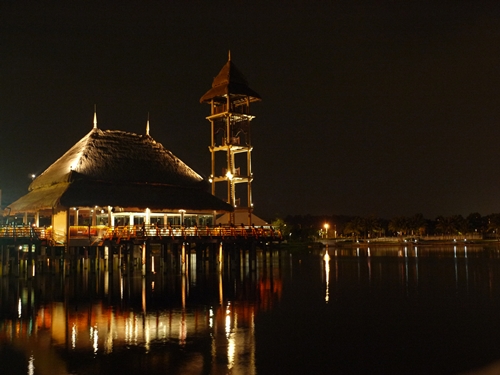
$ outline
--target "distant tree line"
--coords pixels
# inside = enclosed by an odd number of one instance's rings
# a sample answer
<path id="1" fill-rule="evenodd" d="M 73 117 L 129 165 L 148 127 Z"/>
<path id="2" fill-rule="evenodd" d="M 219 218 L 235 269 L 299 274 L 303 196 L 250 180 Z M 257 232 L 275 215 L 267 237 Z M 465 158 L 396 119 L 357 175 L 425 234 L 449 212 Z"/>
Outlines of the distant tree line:
<path id="1" fill-rule="evenodd" d="M 369 238 L 401 236 L 463 235 L 475 233 L 485 236 L 497 236 L 500 230 L 500 212 L 484 216 L 478 213 L 472 213 L 465 217 L 461 215 L 439 216 L 434 219 L 428 219 L 419 213 L 412 216 L 398 216 L 388 219 L 371 216 L 366 217 L 341 215 L 322 216 L 306 215 L 290 215 L 284 218 L 276 218 L 271 224 L 280 229 L 285 236 L 291 240 L 304 241 L 313 240 L 319 236 Z M 325 223 L 328 224 L 328 235 L 326 232 Z"/>

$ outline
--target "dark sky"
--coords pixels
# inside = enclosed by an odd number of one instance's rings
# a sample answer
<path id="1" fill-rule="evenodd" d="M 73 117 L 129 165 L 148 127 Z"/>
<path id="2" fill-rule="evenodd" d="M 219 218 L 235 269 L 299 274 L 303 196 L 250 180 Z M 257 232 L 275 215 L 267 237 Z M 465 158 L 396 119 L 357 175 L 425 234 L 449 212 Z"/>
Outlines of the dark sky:
<path id="1" fill-rule="evenodd" d="M 252 132 L 255 212 L 261 216 L 296 214 L 339 214 L 387 217 L 420 213 L 429 218 L 441 215 L 500 212 L 500 6 L 500 2 L 458 1 L 371 2 L 297 1 L 87 1 L 31 2 L 7 0 L 0 2 L 0 185 L 3 207 L 26 193 L 31 173 L 39 174 L 92 129 L 94 103 L 97 107 L 98 127 L 143 133 L 149 111 L 152 137 L 205 177 L 210 171 L 208 105 L 199 104 L 200 97 L 211 87 L 212 79 L 226 62 L 229 49 L 233 61 L 264 100 L 253 106 Z"/>

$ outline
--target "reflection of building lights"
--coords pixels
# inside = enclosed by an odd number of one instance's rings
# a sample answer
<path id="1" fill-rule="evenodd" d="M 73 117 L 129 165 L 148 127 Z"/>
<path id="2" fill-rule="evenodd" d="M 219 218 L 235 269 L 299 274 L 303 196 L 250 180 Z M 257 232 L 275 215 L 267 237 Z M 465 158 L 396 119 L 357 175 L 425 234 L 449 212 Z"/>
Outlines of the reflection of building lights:
<path id="1" fill-rule="evenodd" d="M 98 330 L 96 326 L 94 327 L 90 327 L 89 331 L 90 337 L 90 341 L 91 339 L 92 343 L 94 354 L 97 354 L 98 350 Z"/>
<path id="2" fill-rule="evenodd" d="M 97 326 L 94 330 L 93 343 L 94 354 L 97 354 L 98 350 L 98 333 Z"/>
<path id="3" fill-rule="evenodd" d="M 236 347 L 234 335 L 231 335 L 228 340 L 227 357 L 228 355 L 227 361 L 228 359 L 228 366 L 227 364 L 228 369 L 231 369 L 234 365 L 234 361 L 235 357 Z"/>
<path id="4" fill-rule="evenodd" d="M 150 324 L 149 319 L 146 319 L 145 330 L 144 335 L 145 333 L 145 347 L 146 353 L 148 353 L 150 349 Z"/>
<path id="5" fill-rule="evenodd" d="M 110 354 L 113 350 L 113 336 L 112 332 L 109 332 L 107 336 L 105 347 L 106 354 Z"/>
<path id="6" fill-rule="evenodd" d="M 133 340 L 134 344 L 137 344 L 138 338 L 138 333 L 139 325 L 137 321 L 138 320 L 137 316 L 134 316 L 134 335 Z"/>
<path id="7" fill-rule="evenodd" d="M 77 334 L 77 330 L 76 323 L 73 323 L 72 328 L 71 339 L 72 349 L 75 349 L 76 347 Z"/>
<path id="8" fill-rule="evenodd" d="M 185 345 L 187 336 L 187 330 L 186 321 L 184 313 L 181 315 L 181 319 L 179 329 L 179 340 L 181 345 Z"/>
<path id="9" fill-rule="evenodd" d="M 231 331 L 231 319 L 230 315 L 227 315 L 225 319 L 225 331 L 227 335 L 228 337 Z"/>
<path id="10" fill-rule="evenodd" d="M 19 298 L 18 303 L 18 317 L 21 318 L 22 314 L 22 305 L 21 298 Z"/>
<path id="11" fill-rule="evenodd" d="M 35 368 L 34 363 L 34 355 L 32 354 L 29 359 L 28 368 L 28 375 L 33 375 L 34 373 Z"/>
<path id="12" fill-rule="evenodd" d="M 124 288 L 123 282 L 124 283 L 123 277 L 120 277 L 120 299 L 123 300 Z"/>
<path id="13" fill-rule="evenodd" d="M 226 337 L 227 336 L 229 338 L 231 331 L 231 311 L 229 303 L 226 309 L 225 326 Z"/>
<path id="14" fill-rule="evenodd" d="M 208 323 L 210 328 L 213 328 L 213 318 L 214 314 L 212 306 L 209 310 L 209 321 Z"/>

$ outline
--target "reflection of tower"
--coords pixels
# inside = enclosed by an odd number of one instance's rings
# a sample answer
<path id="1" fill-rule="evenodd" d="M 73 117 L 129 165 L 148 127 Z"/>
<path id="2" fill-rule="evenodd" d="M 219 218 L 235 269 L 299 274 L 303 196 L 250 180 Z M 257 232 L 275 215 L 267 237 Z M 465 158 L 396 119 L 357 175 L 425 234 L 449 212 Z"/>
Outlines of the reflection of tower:
<path id="1" fill-rule="evenodd" d="M 234 65 L 229 54 L 228 60 L 219 73 L 213 80 L 212 88 L 201 97 L 200 102 L 210 104 L 211 108 L 210 116 L 206 117 L 211 122 L 211 143 L 209 148 L 211 153 L 211 170 L 210 181 L 213 195 L 216 195 L 216 184 L 220 188 L 217 192 L 227 192 L 227 202 L 235 207 L 235 211 L 244 210 L 248 212 L 248 224 L 251 225 L 251 214 L 253 208 L 251 186 L 253 178 L 251 167 L 251 153 L 252 149 L 251 140 L 250 122 L 255 117 L 250 114 L 250 103 L 262 100 L 260 95 L 248 87 L 247 81 Z M 246 187 L 246 198 L 237 198 L 236 185 Z M 234 224 L 234 212 L 229 221 Z M 225 156 L 225 160 L 221 157 Z"/>

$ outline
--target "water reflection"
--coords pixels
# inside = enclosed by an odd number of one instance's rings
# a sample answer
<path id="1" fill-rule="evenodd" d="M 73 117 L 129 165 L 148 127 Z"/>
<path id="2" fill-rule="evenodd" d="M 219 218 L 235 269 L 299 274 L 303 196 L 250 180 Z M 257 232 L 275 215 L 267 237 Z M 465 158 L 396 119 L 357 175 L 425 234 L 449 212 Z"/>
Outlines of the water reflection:
<path id="1" fill-rule="evenodd" d="M 183 374 L 234 374 L 371 373 L 382 367 L 386 373 L 454 373 L 481 366 L 500 358 L 500 316 L 500 252 L 496 247 L 488 248 L 467 244 L 457 244 L 452 246 L 434 247 L 419 246 L 331 248 L 258 256 L 256 270 L 249 270 L 247 258 L 242 260 L 241 266 L 208 272 L 196 270 L 196 261 L 187 254 L 185 272 L 173 273 L 156 272 L 147 277 L 132 273 L 83 271 L 71 276 L 38 273 L 32 278 L 3 277 L 0 281 L 0 365 L 20 366 L 22 374 L 166 373 Z"/>
<path id="2" fill-rule="evenodd" d="M 62 275 L 39 274 L 32 278 L 2 278 L 0 292 L 0 349 L 8 345 L 10 350 L 19 351 L 27 361 L 24 368 L 32 374 L 36 366 L 37 373 L 85 373 L 103 372 L 103 368 L 113 363 L 113 374 L 122 368 L 125 374 L 133 367 L 136 372 L 163 373 L 167 370 L 176 373 L 255 374 L 254 318 L 256 313 L 271 308 L 274 300 L 280 298 L 282 284 L 280 280 L 279 257 L 261 254 L 258 260 L 260 265 L 256 271 L 230 269 L 226 272 L 197 272 L 194 266 L 183 273 L 173 274 L 157 273 L 147 277 L 138 274 L 83 271 L 70 277 Z"/>
<path id="3" fill-rule="evenodd" d="M 478 245 L 450 245 L 446 246 L 391 246 L 338 248 L 333 250 L 333 257 L 329 256 L 332 249 L 327 247 L 321 252 L 325 287 L 325 302 L 335 297 L 335 292 L 342 288 L 345 281 L 352 282 L 354 276 L 357 284 L 371 290 L 383 287 L 391 280 L 391 287 L 399 286 L 401 293 L 409 297 L 411 293 L 416 293 L 420 289 L 429 287 L 429 283 L 439 282 L 442 287 L 451 288 L 458 293 L 468 293 L 470 289 L 471 275 L 474 283 L 485 282 L 485 272 L 489 280 L 484 286 L 493 294 L 498 276 L 492 269 L 500 258 L 500 250 L 496 247 L 486 247 Z M 331 289 L 330 279 L 335 279 L 334 290 Z M 424 285 L 420 285 L 422 273 L 424 272 Z M 440 267 L 446 264 L 453 267 Z"/>

